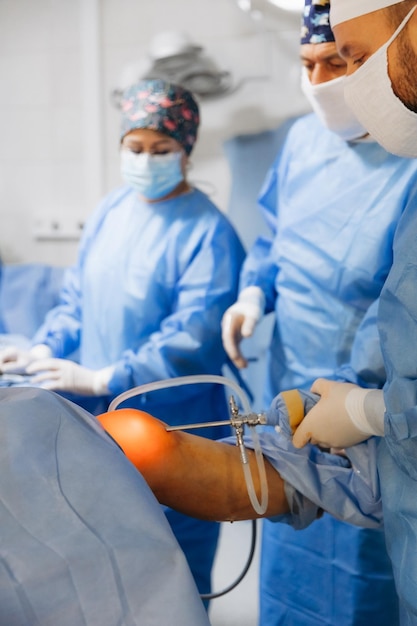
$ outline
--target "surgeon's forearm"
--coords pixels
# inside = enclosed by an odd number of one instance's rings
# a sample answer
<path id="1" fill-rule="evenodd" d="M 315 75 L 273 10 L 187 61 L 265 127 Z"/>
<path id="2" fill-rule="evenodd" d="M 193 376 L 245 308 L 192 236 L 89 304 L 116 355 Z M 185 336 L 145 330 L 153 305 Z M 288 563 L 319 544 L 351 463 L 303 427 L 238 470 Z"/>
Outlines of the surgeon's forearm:
<path id="1" fill-rule="evenodd" d="M 250 502 L 241 464 L 239 449 L 235 446 L 182 432 L 173 432 L 169 434 L 176 439 L 169 459 L 164 460 L 158 468 L 148 469 L 143 472 L 145 478 L 160 502 L 190 516 L 208 520 L 226 521 L 254 519 L 259 516 L 254 510 Z M 265 517 L 287 513 L 289 509 L 284 490 L 284 483 L 280 476 L 265 458 L 266 471 L 269 495 L 269 502 Z M 247 453 L 250 464 L 256 492 L 260 500 L 260 485 L 254 452 L 248 449 Z"/>

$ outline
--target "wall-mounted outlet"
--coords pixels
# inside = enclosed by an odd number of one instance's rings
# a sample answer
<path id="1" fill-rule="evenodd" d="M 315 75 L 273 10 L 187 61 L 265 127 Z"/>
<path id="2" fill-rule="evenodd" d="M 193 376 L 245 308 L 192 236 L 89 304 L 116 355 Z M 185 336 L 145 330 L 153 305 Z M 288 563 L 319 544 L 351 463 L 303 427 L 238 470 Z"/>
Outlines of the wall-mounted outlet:
<path id="1" fill-rule="evenodd" d="M 79 240 L 85 222 L 80 218 L 75 217 L 65 218 L 60 218 L 44 216 L 39 216 L 34 219 L 33 232 L 34 238 L 38 240 Z"/>

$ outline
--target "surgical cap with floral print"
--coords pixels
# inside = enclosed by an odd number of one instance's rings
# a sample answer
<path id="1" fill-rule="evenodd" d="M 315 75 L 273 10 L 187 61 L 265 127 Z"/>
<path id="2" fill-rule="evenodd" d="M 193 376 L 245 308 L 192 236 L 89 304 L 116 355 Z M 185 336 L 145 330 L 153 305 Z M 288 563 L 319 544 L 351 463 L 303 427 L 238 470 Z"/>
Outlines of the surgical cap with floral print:
<path id="1" fill-rule="evenodd" d="M 187 90 L 179 85 L 173 84 L 160 79 L 144 79 L 126 89 L 123 93 L 121 104 L 122 115 L 121 132 L 121 140 L 129 132 L 136 129 L 151 129 L 167 135 L 181 144 L 188 156 L 190 154 L 197 138 L 197 134 L 200 118 L 198 105 L 193 95 Z"/>

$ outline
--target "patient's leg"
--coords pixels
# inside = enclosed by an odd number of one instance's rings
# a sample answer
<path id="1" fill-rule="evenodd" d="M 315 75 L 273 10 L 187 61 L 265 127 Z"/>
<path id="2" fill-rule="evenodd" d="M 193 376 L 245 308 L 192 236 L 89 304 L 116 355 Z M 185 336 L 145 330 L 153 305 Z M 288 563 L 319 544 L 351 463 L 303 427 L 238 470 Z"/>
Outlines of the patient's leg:
<path id="1" fill-rule="evenodd" d="M 249 498 L 241 462 L 239 449 L 235 446 L 179 431 L 166 432 L 166 424 L 146 413 L 131 409 L 120 409 L 98 417 L 104 428 L 118 443 L 125 453 L 145 478 L 160 503 L 194 517 L 209 520 L 225 521 L 253 519 L 260 516 L 254 511 Z M 284 491 L 284 480 L 265 458 L 265 465 L 269 495 L 269 505 L 263 517 L 285 514 L 289 509 Z M 260 484 L 254 451 L 248 449 L 247 454 L 257 495 L 260 500 Z"/>

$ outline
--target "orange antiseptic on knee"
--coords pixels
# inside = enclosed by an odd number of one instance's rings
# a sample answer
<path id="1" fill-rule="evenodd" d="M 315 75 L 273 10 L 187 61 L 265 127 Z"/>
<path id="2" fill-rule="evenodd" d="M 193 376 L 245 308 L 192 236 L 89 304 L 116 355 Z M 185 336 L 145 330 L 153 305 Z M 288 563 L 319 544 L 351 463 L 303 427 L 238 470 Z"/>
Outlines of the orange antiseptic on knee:
<path id="1" fill-rule="evenodd" d="M 139 410 L 126 408 L 114 410 L 97 416 L 97 418 L 104 428 L 119 445 L 133 465 L 146 476 L 148 472 L 156 470 L 161 461 L 165 465 L 174 451 L 176 441 L 175 434 L 167 431 L 164 423 L 145 412 Z"/>

